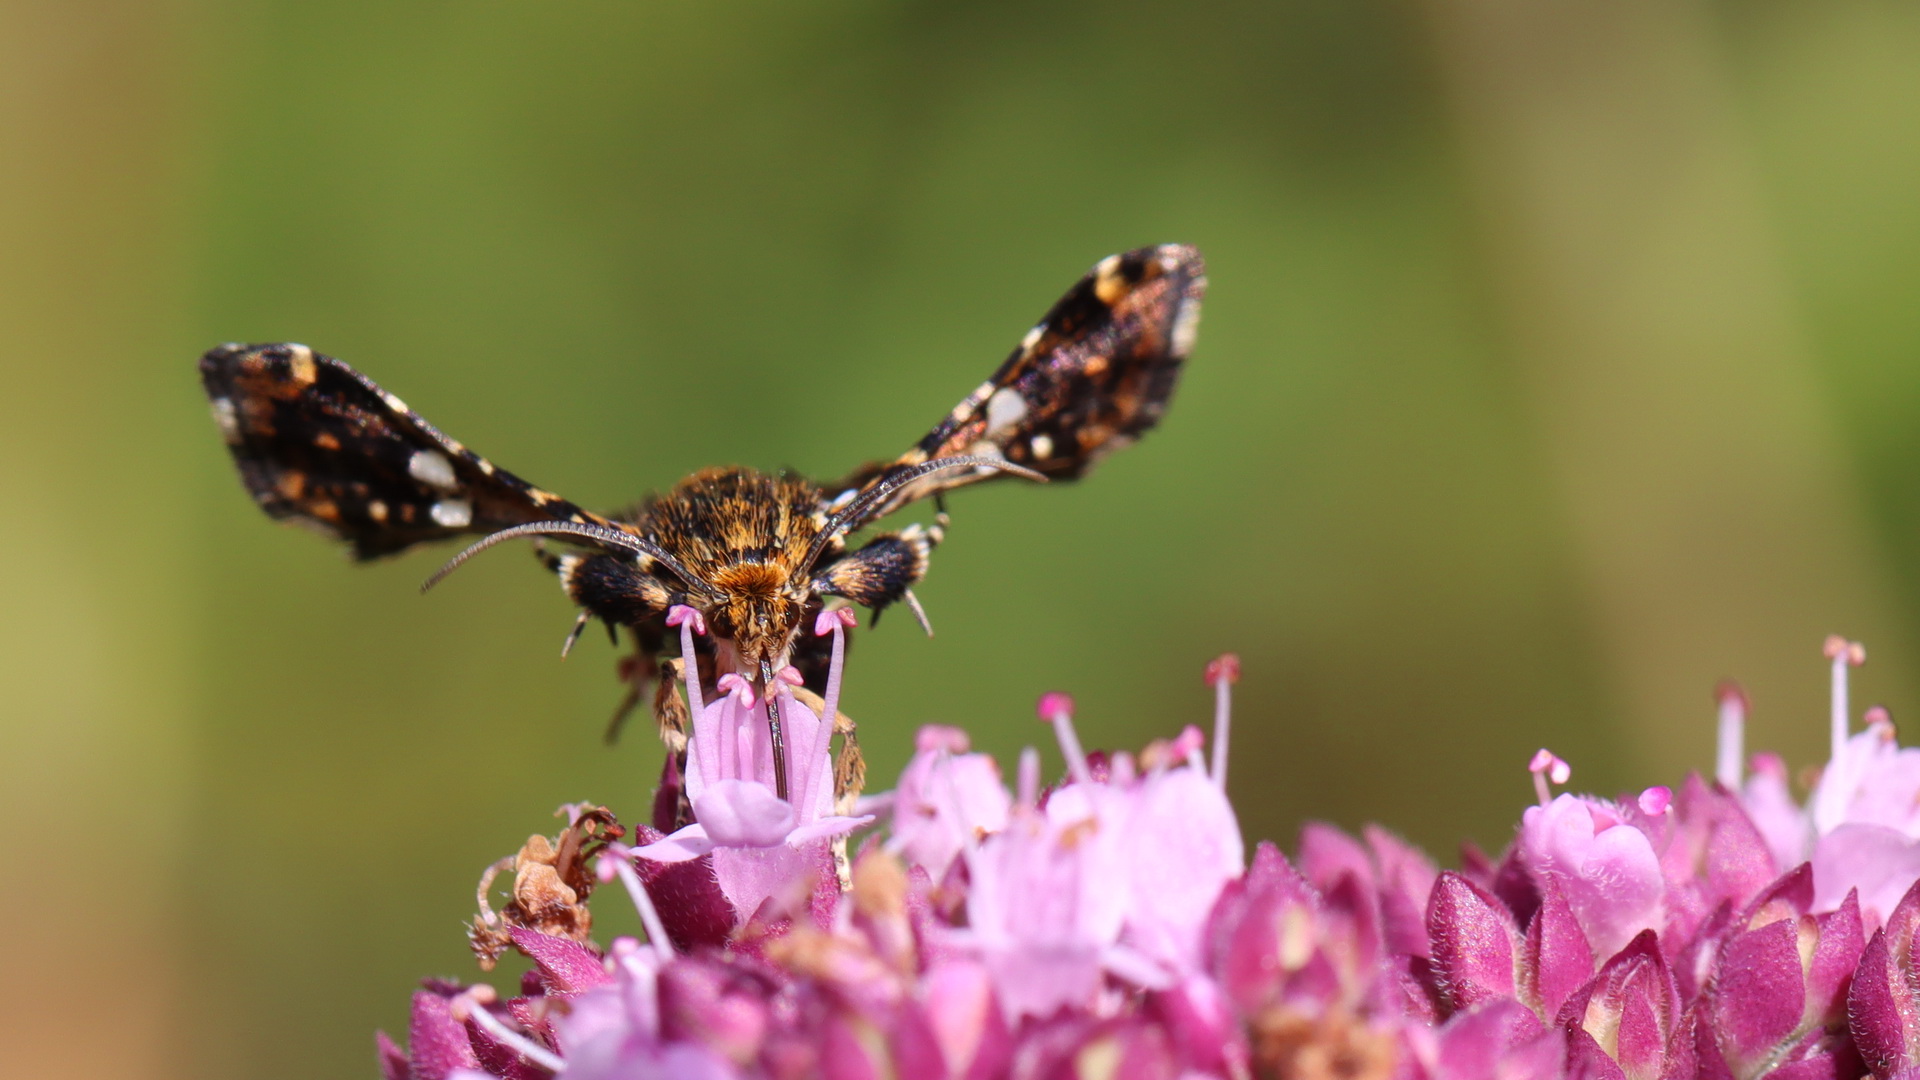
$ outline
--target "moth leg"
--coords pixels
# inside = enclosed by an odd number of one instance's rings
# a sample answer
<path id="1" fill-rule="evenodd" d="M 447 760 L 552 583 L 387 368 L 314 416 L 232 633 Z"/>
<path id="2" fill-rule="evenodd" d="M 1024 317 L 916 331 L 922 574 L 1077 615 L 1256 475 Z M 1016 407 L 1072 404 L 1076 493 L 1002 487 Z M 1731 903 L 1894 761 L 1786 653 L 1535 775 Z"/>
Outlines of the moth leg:
<path id="1" fill-rule="evenodd" d="M 652 707 L 662 742 L 672 754 L 681 755 L 685 752 L 690 724 L 690 711 L 678 688 L 685 661 L 675 658 L 660 660 Z"/>
<path id="2" fill-rule="evenodd" d="M 911 594 L 911 587 L 925 578 L 932 550 L 945 538 L 946 514 L 940 513 L 933 525 L 912 524 L 901 530 L 875 536 L 862 547 L 844 555 L 822 568 L 812 582 L 816 594 L 841 597 L 874 610 L 875 620 L 887 606 L 905 599 L 925 626 L 925 618 Z"/>
<path id="3" fill-rule="evenodd" d="M 627 721 L 644 696 L 648 682 L 660 675 L 658 659 L 646 653 L 637 642 L 634 654 L 619 659 L 616 666 L 616 675 L 626 688 L 625 692 L 610 719 L 603 740 L 609 745 L 615 745 Z M 658 684 L 663 688 L 671 685 L 663 680 Z M 656 707 L 658 703 L 658 691 L 656 691 Z"/>
<path id="4" fill-rule="evenodd" d="M 863 792 L 866 780 L 866 764 L 857 740 L 857 725 L 843 713 L 835 717 L 835 731 L 842 736 L 842 746 L 835 765 L 835 778 L 836 814 L 851 815 L 859 798 Z"/>
<path id="5" fill-rule="evenodd" d="M 671 695 L 671 681 L 663 676 L 659 658 L 664 644 L 664 613 L 675 599 L 673 592 L 655 577 L 637 568 L 628 557 L 602 553 L 553 553 L 538 547 L 535 554 L 559 577 L 563 589 L 588 617 L 601 619 L 611 630 L 625 625 L 634 637 L 634 652 L 620 661 L 617 671 L 627 690 L 611 719 L 605 736 L 609 743 L 615 742 L 628 717 L 645 697 L 648 682 L 659 681 L 653 701 L 655 718 L 661 723 L 663 739 L 675 725 L 666 711 L 666 701 Z"/>

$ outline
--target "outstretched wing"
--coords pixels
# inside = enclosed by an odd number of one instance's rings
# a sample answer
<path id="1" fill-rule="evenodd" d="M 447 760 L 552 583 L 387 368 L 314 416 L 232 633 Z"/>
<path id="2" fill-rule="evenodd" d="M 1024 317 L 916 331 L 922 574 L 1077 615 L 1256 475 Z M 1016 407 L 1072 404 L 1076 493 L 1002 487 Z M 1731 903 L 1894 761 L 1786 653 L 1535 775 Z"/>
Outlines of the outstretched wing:
<path id="1" fill-rule="evenodd" d="M 1195 247 L 1162 244 L 1104 258 L 1051 308 L 989 380 L 962 401 L 914 447 L 892 464 L 857 475 L 835 501 L 838 506 L 926 461 L 966 455 L 999 457 L 1056 479 L 1080 478 L 1103 456 L 1129 444 L 1157 424 L 1173 392 L 1196 330 L 1206 280 L 1203 260 Z M 859 524 L 876 519 L 918 498 L 1003 474 L 990 468 L 933 473 L 903 486 L 875 504 Z"/>
<path id="2" fill-rule="evenodd" d="M 367 559 L 398 552 L 414 544 L 535 521 L 610 522 L 497 467 L 441 433 L 397 398 L 342 362 L 298 344 L 225 345 L 205 353 L 199 367 L 213 413 L 249 492 L 270 517 L 300 521 L 351 545 L 356 558 Z"/>

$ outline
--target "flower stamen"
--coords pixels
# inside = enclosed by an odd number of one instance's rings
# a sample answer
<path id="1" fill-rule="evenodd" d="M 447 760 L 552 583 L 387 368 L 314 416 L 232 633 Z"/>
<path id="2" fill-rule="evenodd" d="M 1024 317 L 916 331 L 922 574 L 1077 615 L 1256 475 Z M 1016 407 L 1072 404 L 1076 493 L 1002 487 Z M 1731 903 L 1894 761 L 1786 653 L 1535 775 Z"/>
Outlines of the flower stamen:
<path id="1" fill-rule="evenodd" d="M 718 682 L 718 689 L 724 694 L 731 694 L 743 709 L 752 709 L 757 701 L 752 682 L 737 673 L 730 672 L 721 676 Z"/>
<path id="2" fill-rule="evenodd" d="M 664 924 L 644 885 L 630 862 L 633 850 L 625 845 L 609 844 L 607 852 L 599 857 L 595 868 L 597 877 L 603 882 L 607 882 L 617 875 L 627 890 L 639 914 L 651 945 L 659 959 L 663 962 L 673 959 L 674 951 L 665 929 Z"/>
<path id="3" fill-rule="evenodd" d="M 1022 750 L 1018 765 L 1017 778 L 1017 802 L 1019 806 L 1031 810 L 1037 806 L 1040 783 L 1040 758 L 1038 750 L 1029 745 Z"/>
<path id="4" fill-rule="evenodd" d="M 1040 697 L 1037 707 L 1039 717 L 1053 726 L 1060 747 L 1065 758 L 1070 776 L 1078 783 L 1093 783 L 1093 778 L 1090 765 L 1072 723 L 1073 701 L 1071 695 L 1061 692 L 1050 692 Z"/>
<path id="5" fill-rule="evenodd" d="M 1549 749 L 1541 748 L 1531 759 L 1528 768 L 1532 775 L 1538 804 L 1544 807 L 1552 803 L 1552 794 L 1548 784 L 1549 777 L 1554 784 L 1565 785 L 1571 777 L 1571 767 L 1569 763 L 1553 754 Z"/>
<path id="6" fill-rule="evenodd" d="M 668 627 L 680 627 L 681 647 L 682 680 L 685 687 L 691 715 L 697 719 L 704 710 L 698 665 L 698 660 L 693 641 L 694 635 L 707 633 L 704 619 L 696 609 L 686 605 L 675 605 L 670 607 L 665 620 Z"/>
<path id="7" fill-rule="evenodd" d="M 470 1020 L 490 1034 L 494 1039 L 540 1067 L 556 1073 L 564 1070 L 565 1062 L 556 1054 L 509 1027 L 484 1006 L 496 1000 L 497 995 L 491 986 L 480 984 L 452 998 L 450 1005 L 451 1018 L 460 1024 Z"/>
<path id="8" fill-rule="evenodd" d="M 1236 653 L 1226 653 L 1207 664 L 1205 675 L 1206 681 L 1214 687 L 1216 692 L 1212 776 L 1217 787 L 1224 790 L 1227 776 L 1227 758 L 1231 699 L 1230 686 L 1240 678 L 1240 660 Z"/>
<path id="9" fill-rule="evenodd" d="M 1823 652 L 1832 663 L 1831 671 L 1830 756 L 1836 761 L 1841 758 L 1847 740 L 1850 724 L 1848 668 L 1862 665 L 1866 659 L 1863 644 L 1850 641 L 1839 635 L 1831 635 L 1826 639 Z"/>
<path id="10" fill-rule="evenodd" d="M 1744 727 L 1750 707 L 1749 699 L 1740 685 L 1732 680 L 1723 680 L 1716 689 L 1719 710 L 1716 764 L 1716 780 L 1729 791 L 1737 792 L 1743 783 L 1744 741 Z"/>
<path id="11" fill-rule="evenodd" d="M 823 701 L 822 719 L 830 728 L 836 721 L 838 704 L 841 691 L 845 644 L 845 630 L 855 624 L 857 618 L 851 608 L 839 608 L 822 611 L 816 620 L 814 630 L 815 636 L 833 635 L 832 647 L 828 679 Z"/>

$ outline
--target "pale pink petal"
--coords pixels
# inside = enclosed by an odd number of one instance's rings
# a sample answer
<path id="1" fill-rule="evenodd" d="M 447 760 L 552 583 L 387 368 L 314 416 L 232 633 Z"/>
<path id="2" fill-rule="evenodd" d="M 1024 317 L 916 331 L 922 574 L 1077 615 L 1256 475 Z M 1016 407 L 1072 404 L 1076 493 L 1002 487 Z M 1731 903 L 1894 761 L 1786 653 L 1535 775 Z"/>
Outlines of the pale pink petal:
<path id="1" fill-rule="evenodd" d="M 728 779 L 712 784 L 692 802 L 694 814 L 715 846 L 768 847 L 782 843 L 796 824 L 796 815 L 791 805 L 777 796 L 770 787 L 751 781 Z"/>

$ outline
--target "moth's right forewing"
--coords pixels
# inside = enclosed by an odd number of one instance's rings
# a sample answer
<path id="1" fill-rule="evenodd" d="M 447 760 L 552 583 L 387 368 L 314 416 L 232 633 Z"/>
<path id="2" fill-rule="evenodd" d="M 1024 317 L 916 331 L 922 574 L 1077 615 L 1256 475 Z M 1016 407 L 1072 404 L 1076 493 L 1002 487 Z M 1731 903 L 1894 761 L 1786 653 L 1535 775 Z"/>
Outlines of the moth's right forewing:
<path id="1" fill-rule="evenodd" d="M 300 522 L 351 544 L 358 558 L 371 558 L 400 551 L 414 544 L 540 520 L 602 521 L 566 500 L 528 484 L 448 438 L 395 397 L 344 363 L 296 343 L 218 347 L 201 358 L 200 371 L 214 417 L 249 492 L 269 516 Z"/>

